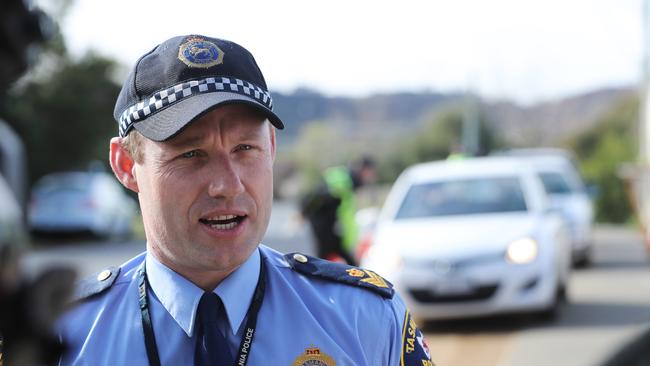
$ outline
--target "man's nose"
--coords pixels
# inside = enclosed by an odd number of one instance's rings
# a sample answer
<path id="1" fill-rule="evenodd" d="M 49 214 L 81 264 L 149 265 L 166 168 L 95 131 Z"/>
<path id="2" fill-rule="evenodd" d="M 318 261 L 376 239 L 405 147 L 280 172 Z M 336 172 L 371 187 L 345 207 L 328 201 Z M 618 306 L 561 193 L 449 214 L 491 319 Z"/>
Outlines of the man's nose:
<path id="1" fill-rule="evenodd" d="M 223 156 L 215 158 L 208 168 L 209 169 L 208 173 L 210 178 L 210 183 L 208 189 L 208 193 L 210 197 L 219 198 L 230 198 L 236 196 L 244 191 L 244 186 L 241 180 L 240 172 L 236 165 L 227 157 Z"/>

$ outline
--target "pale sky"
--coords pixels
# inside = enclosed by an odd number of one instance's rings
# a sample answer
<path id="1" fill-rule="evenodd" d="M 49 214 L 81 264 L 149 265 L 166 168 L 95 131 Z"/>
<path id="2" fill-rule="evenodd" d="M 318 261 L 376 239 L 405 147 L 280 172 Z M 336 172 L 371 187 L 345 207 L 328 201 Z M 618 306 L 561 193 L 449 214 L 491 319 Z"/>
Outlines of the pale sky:
<path id="1" fill-rule="evenodd" d="M 75 0 L 62 25 L 69 46 L 75 55 L 80 55 L 90 48 L 113 57 L 130 67 L 142 54 L 174 35 L 197 33 L 231 40 L 241 44 L 253 53 L 264 74 L 271 91 L 289 92 L 298 87 L 308 87 L 328 95 L 361 96 L 379 92 L 414 91 L 430 90 L 443 92 L 473 90 L 488 98 L 507 98 L 526 103 L 563 97 L 603 87 L 637 84 L 640 77 L 643 48 L 642 0 L 499 0 L 367 1 L 363 0 L 291 1 L 267 1 L 91 0 Z M 49 0 L 37 0 L 38 5 Z"/>

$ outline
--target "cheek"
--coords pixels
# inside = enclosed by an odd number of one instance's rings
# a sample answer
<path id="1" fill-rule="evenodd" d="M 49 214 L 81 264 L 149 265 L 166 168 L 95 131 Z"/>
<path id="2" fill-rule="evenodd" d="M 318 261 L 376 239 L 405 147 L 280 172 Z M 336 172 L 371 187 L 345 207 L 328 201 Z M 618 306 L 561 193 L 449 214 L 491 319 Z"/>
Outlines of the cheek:
<path id="1" fill-rule="evenodd" d="M 140 190 L 139 195 L 142 212 L 144 220 L 151 224 L 156 224 L 156 222 L 160 216 L 161 205 L 160 199 L 156 198 L 160 196 L 157 185 L 152 180 L 150 175 L 142 174 L 138 178 L 138 183 Z"/>
<path id="2" fill-rule="evenodd" d="M 250 161 L 240 164 L 240 168 L 239 172 L 241 181 L 245 186 L 248 193 L 253 196 L 258 205 L 263 205 L 272 200 L 273 190 L 273 174 L 272 165 L 266 160 L 261 160 L 253 162 Z"/>
<path id="3" fill-rule="evenodd" d="M 269 212 L 265 212 L 268 216 L 270 211 L 273 199 L 273 174 L 272 165 L 261 167 L 255 171 L 253 175 L 258 198 L 263 206 L 262 210 L 263 209 Z"/>
<path id="4" fill-rule="evenodd" d="M 164 229 L 163 226 L 169 223 L 170 219 L 177 217 L 181 211 L 186 205 L 183 200 L 189 193 L 189 188 L 182 185 L 183 180 L 175 180 L 168 176 L 156 174 L 148 174 L 140 191 L 143 215 L 147 221 L 159 230 Z M 184 191 L 184 195 L 179 193 Z"/>

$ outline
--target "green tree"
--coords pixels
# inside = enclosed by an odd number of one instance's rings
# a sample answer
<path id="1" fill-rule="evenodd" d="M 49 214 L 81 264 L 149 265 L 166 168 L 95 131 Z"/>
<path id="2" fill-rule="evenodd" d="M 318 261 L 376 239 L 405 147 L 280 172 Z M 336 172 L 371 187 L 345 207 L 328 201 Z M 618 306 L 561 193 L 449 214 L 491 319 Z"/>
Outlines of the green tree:
<path id="1" fill-rule="evenodd" d="M 623 100 L 601 118 L 594 128 L 567 141 L 566 145 L 576 153 L 586 180 L 597 185 L 600 190 L 595 202 L 597 220 L 603 222 L 621 223 L 629 220 L 631 216 L 631 210 L 630 203 L 626 195 L 624 184 L 617 174 L 618 169 L 622 163 L 635 160 L 638 147 L 637 139 L 638 111 L 639 104 L 638 97 L 634 96 Z"/>
<path id="2" fill-rule="evenodd" d="M 437 113 L 431 115 L 420 129 L 409 135 L 396 138 L 388 152 L 384 154 L 380 168 L 380 178 L 386 182 L 392 182 L 407 167 L 413 164 L 430 161 L 446 159 L 462 142 L 464 113 L 462 108 L 454 106 Z M 479 148 L 478 155 L 484 155 L 495 149 L 500 149 L 505 146 L 505 142 L 497 136 L 490 127 L 489 123 L 483 114 L 479 113 L 478 119 L 479 127 Z"/>
<path id="3" fill-rule="evenodd" d="M 53 71 L 46 73 L 37 71 L 35 76 L 10 91 L 4 100 L 3 117 L 23 138 L 28 155 L 28 169 L 31 182 L 45 173 L 62 170 L 85 169 L 91 161 L 98 160 L 106 163 L 108 154 L 108 139 L 116 134 L 117 126 L 112 117 L 114 103 L 120 87 L 109 78 L 117 64 L 113 61 L 93 54 L 87 55 L 79 61 L 74 61 L 67 56 L 63 48 L 59 46 L 58 53 L 54 52 L 44 55 L 48 65 Z"/>
<path id="4" fill-rule="evenodd" d="M 320 122 L 313 122 L 305 125 L 299 130 L 297 141 L 290 154 L 293 156 L 294 163 L 304 175 L 305 183 L 305 188 L 313 187 L 319 180 L 323 169 L 335 165 L 346 164 L 350 156 L 349 142 L 344 137 L 340 128 L 336 128 L 332 123 Z"/>

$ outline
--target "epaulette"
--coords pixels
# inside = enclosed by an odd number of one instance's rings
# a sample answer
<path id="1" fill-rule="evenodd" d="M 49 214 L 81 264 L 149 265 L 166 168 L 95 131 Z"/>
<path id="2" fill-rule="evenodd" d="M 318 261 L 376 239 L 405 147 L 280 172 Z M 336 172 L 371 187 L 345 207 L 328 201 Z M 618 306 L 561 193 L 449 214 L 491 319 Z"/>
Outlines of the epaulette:
<path id="1" fill-rule="evenodd" d="M 120 272 L 120 267 L 110 267 L 101 271 L 78 282 L 75 289 L 75 293 L 73 297 L 73 302 L 76 302 L 84 300 L 92 296 L 99 294 L 108 289 L 113 285 Z"/>
<path id="2" fill-rule="evenodd" d="M 388 299 L 392 298 L 395 292 L 391 283 L 372 271 L 340 263 L 330 261 L 298 253 L 289 253 L 284 256 L 291 268 L 300 273 L 305 275 L 312 276 L 331 281 L 342 283 L 367 289 L 372 291 Z"/>

